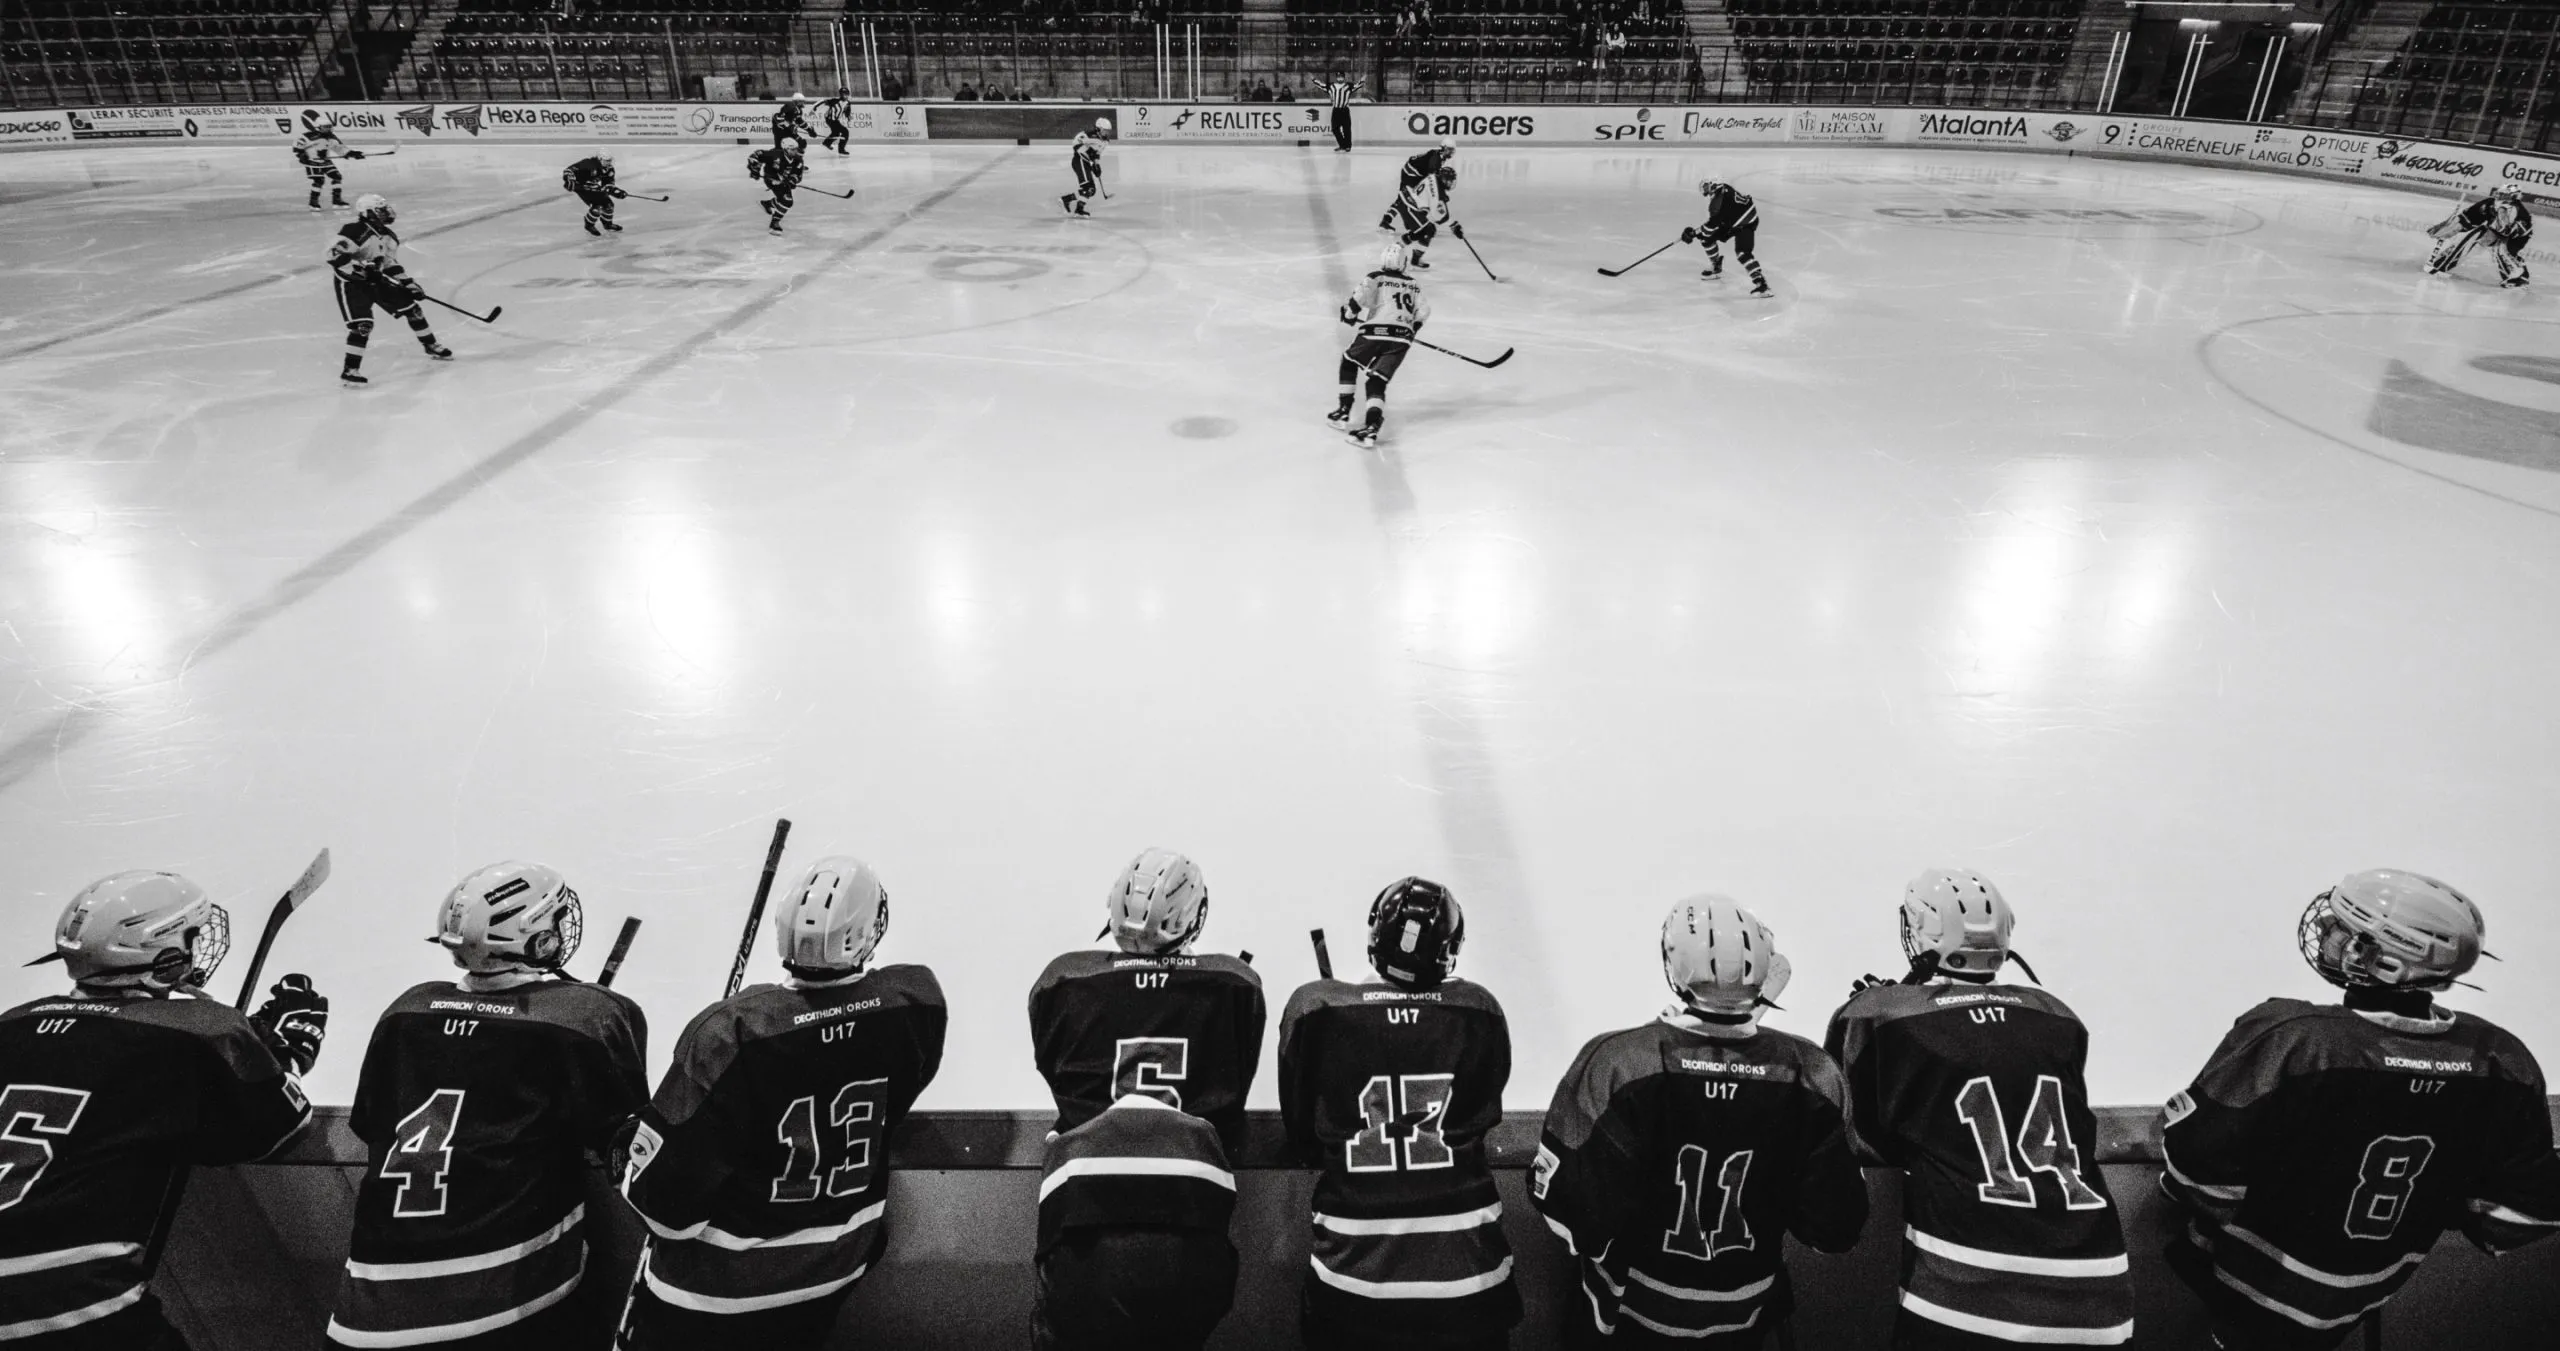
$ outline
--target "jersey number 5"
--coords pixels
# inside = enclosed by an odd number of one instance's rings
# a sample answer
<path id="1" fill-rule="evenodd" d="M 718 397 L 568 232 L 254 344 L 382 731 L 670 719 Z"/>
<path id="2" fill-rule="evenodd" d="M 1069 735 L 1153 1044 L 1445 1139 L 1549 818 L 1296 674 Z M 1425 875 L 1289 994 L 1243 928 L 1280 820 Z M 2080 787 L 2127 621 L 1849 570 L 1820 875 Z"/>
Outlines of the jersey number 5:
<path id="1" fill-rule="evenodd" d="M 777 1138 L 788 1150 L 784 1173 L 772 1181 L 769 1197 L 776 1203 L 811 1202 L 824 1195 L 839 1197 L 858 1194 L 868 1186 L 882 1119 L 881 1105 L 886 1093 L 887 1078 L 848 1082 L 832 1097 L 827 1116 L 828 1124 L 842 1129 L 843 1161 L 832 1168 L 825 1168 L 814 1095 L 799 1097 L 787 1106 L 777 1126 Z"/>
<path id="2" fill-rule="evenodd" d="M 1443 1135 L 1444 1119 L 1453 1093 L 1454 1074 L 1440 1073 L 1373 1077 L 1366 1081 L 1358 1100 L 1364 1127 L 1346 1143 L 1346 1167 L 1351 1172 L 1390 1172 L 1399 1168 L 1399 1140 L 1401 1134 L 1402 1168 L 1418 1171 L 1453 1167 L 1455 1158 Z M 1396 1110 L 1401 1095 L 1402 1113 Z"/>
<path id="3" fill-rule="evenodd" d="M 1681 1193 L 1674 1227 L 1663 1234 L 1663 1251 L 1707 1261 L 1727 1252 L 1751 1250 L 1756 1242 L 1742 1210 L 1742 1196 L 1754 1154 L 1748 1149 L 1726 1156 L 1720 1168 L 1713 1169 L 1713 1181 L 1720 1194 L 1713 1231 L 1704 1230 L 1703 1211 L 1713 1155 L 1701 1145 L 1683 1145 L 1675 1165 L 1675 1182 Z"/>
<path id="4" fill-rule="evenodd" d="M 1148 1096 L 1180 1111 L 1184 1104 L 1179 1089 L 1173 1086 L 1187 1080 L 1188 1039 L 1179 1037 L 1136 1037 L 1116 1040 L 1112 1090 L 1113 1100 L 1133 1094 Z"/>
<path id="5" fill-rule="evenodd" d="M 2430 1161 L 2436 1145 L 2430 1136 L 2384 1136 L 2374 1139 L 2365 1151 L 2359 1171 L 2359 1182 L 2350 1199 L 2344 1227 L 2351 1238 L 2384 1241 L 2392 1236 L 2405 1214 L 2417 1180 Z"/>
<path id="6" fill-rule="evenodd" d="M 2041 1074 L 2012 1152 L 2004 1113 L 1988 1075 L 1969 1079 L 1958 1092 L 1955 1105 L 1958 1118 L 1971 1133 L 1986 1176 L 1977 1189 L 1979 1198 L 1987 1204 L 2031 1208 L 2038 1204 L 2033 1181 L 2018 1169 L 2022 1160 L 2029 1172 L 2050 1172 L 2061 1186 L 2066 1210 L 2105 1209 L 2108 1202 L 2085 1181 L 2081 1152 L 2071 1137 L 2060 1078 Z"/>
<path id="7" fill-rule="evenodd" d="M 86 1091 L 31 1084 L 13 1084 L 0 1091 L 0 1211 L 22 1201 L 54 1158 L 54 1143 L 45 1137 L 61 1138 L 72 1132 L 91 1095 Z"/>
<path id="8" fill-rule="evenodd" d="M 398 1123 L 379 1175 L 398 1183 L 392 1210 L 394 1218 L 424 1218 L 445 1215 L 449 1199 L 447 1180 L 453 1161 L 452 1143 L 466 1099 L 465 1089 L 439 1089 Z"/>

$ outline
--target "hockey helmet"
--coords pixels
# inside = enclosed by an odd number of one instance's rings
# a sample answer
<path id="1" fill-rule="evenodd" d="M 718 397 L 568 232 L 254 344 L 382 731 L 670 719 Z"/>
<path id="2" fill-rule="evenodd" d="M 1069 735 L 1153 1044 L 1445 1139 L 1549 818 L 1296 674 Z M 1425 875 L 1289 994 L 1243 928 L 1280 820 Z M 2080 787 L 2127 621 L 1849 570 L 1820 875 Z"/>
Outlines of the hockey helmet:
<path id="1" fill-rule="evenodd" d="M 357 217 L 364 222 L 380 227 L 386 227 L 397 221 L 396 209 L 380 194 L 368 193 L 359 196 L 354 206 Z"/>
<path id="2" fill-rule="evenodd" d="M 1204 927 L 1210 898 L 1200 868 L 1183 854 L 1162 848 L 1148 848 L 1121 871 L 1107 896 L 1108 930 L 1118 947 L 1126 953 L 1152 955 L 1177 953 L 1195 941 Z"/>
<path id="3" fill-rule="evenodd" d="M 2340 987 L 2383 987 L 2434 990 L 2448 986 L 2476 966 L 2485 941 L 2485 919 L 2474 901 L 2439 879 L 2403 870 L 2375 869 L 2355 873 L 2312 900 L 2298 923 L 2298 943 L 2303 956 L 2323 978 Z"/>
<path id="4" fill-rule="evenodd" d="M 1113 133 L 1114 128 L 1111 118 L 1107 117 L 1097 117 L 1094 128 L 1103 135 L 1108 136 Z"/>
<path id="5" fill-rule="evenodd" d="M 457 966 L 475 974 L 560 970 L 576 952 L 583 934 L 583 912 L 579 896 L 556 870 L 539 864 L 510 861 L 490 865 L 469 874 L 451 890 L 440 907 L 436 932 L 428 940 L 447 948 Z"/>
<path id="6" fill-rule="evenodd" d="M 1699 189 L 1702 197 L 1712 197 L 1720 190 L 1730 190 L 1729 185 L 1721 180 L 1710 178 L 1700 180 Z"/>
<path id="7" fill-rule="evenodd" d="M 829 979 L 866 968 L 888 924 L 888 895 L 870 866 L 855 858 L 840 855 L 821 858 L 776 909 L 771 923 L 781 963 L 789 973 L 804 979 Z"/>
<path id="8" fill-rule="evenodd" d="M 1661 928 L 1661 951 L 1664 976 L 1679 1000 L 1692 1011 L 1712 1015 L 1748 1015 L 1783 992 L 1791 977 L 1791 963 L 1777 950 L 1772 933 L 1753 913 L 1728 896 L 1707 893 L 1674 903 Z"/>
<path id="9" fill-rule="evenodd" d="M 1908 883 L 1900 912 L 1901 940 L 1906 956 L 1915 967 L 1979 977 L 1995 974 L 2009 956 L 2015 916 L 1998 888 L 1976 871 L 1961 869 L 1930 869 Z"/>
<path id="10" fill-rule="evenodd" d="M 70 900 L 57 922 L 52 953 L 29 962 L 29 966 L 60 960 L 76 983 L 168 990 L 182 986 L 199 987 L 208 981 L 227 953 L 231 935 L 228 913 L 192 881 L 168 871 L 140 870 L 117 873 L 88 884 Z"/>
<path id="11" fill-rule="evenodd" d="M 1406 270 L 1408 263 L 1406 246 L 1398 242 L 1391 242 L 1382 246 L 1377 263 L 1377 270 L 1402 275 Z"/>
<path id="12" fill-rule="evenodd" d="M 2490 195 L 2493 199 L 2510 202 L 2522 201 L 2523 193 L 2517 185 L 2509 183 L 2499 185 L 2491 191 Z"/>
<path id="13" fill-rule="evenodd" d="M 1438 142 L 1438 147 L 1444 158 L 1454 155 L 1458 147 L 1453 136 L 1444 135 Z"/>
<path id="14" fill-rule="evenodd" d="M 805 143 L 801 138 L 794 136 L 786 136 L 780 143 L 779 149 L 785 153 L 796 156 L 801 154 L 805 147 Z"/>
<path id="15" fill-rule="evenodd" d="M 1383 889 L 1374 900 L 1369 915 L 1368 958 L 1373 968 L 1390 982 L 1406 988 L 1427 989 L 1440 985 L 1453 973 L 1464 939 L 1464 910 L 1444 886 L 1426 879 L 1408 876 Z"/>

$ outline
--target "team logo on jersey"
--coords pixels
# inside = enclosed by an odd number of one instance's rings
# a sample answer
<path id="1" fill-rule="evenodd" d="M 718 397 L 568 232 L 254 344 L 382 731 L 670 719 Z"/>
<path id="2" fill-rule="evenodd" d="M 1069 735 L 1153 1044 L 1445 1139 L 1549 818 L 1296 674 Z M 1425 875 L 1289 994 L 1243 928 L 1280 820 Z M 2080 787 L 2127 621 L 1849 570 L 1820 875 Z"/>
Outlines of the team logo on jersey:
<path id="1" fill-rule="evenodd" d="M 394 114 L 394 119 L 399 125 L 416 131 L 423 135 L 432 136 L 434 129 L 434 108 L 432 104 L 397 110 Z"/>
<path id="2" fill-rule="evenodd" d="M 649 1126 L 644 1123 L 637 1126 L 628 1147 L 628 1159 L 622 1184 L 626 1189 L 636 1181 L 663 1148 L 663 1138 Z"/>
<path id="3" fill-rule="evenodd" d="M 1536 1152 L 1530 1181 L 1533 1195 L 1541 1201 L 1547 1197 L 1554 1177 L 1560 1166 L 1560 1159 L 1542 1142 Z"/>

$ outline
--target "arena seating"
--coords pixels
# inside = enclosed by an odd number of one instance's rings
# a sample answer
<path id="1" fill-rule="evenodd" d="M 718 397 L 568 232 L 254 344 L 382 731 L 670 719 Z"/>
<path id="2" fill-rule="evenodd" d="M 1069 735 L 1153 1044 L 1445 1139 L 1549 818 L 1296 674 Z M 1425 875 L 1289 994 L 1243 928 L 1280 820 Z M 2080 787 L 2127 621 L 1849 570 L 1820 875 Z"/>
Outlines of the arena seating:
<path id="1" fill-rule="evenodd" d="M 2004 104 L 2030 102 L 2057 86 L 2077 32 L 2080 0 L 1729 0 L 1728 11 L 1754 93 L 1778 101 L 1819 98 L 1852 101 Z"/>
<path id="2" fill-rule="evenodd" d="M 2502 4 L 2445 4 L 2427 10 L 2405 45 L 2367 83 L 2354 114 L 2354 125 L 2399 134 L 2457 140 L 2540 145 L 2526 130 L 2547 138 L 2555 115 L 2560 115 L 2560 30 L 2560 4 L 2552 0 L 2513 0 Z"/>
<path id="3" fill-rule="evenodd" d="M 313 0 L 11 0 L 0 8 L 0 76 L 21 104 L 44 101 L 111 103 L 141 100 L 302 97 L 301 73 L 324 7 Z"/>

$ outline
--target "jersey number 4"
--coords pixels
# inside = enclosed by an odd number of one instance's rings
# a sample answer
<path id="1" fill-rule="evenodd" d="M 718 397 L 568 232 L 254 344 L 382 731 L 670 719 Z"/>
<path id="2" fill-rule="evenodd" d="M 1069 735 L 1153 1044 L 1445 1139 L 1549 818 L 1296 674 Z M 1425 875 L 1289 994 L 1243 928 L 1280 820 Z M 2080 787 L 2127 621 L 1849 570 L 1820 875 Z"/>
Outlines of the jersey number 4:
<path id="1" fill-rule="evenodd" d="M 91 1096 L 87 1091 L 32 1084 L 13 1084 L 0 1091 L 0 1211 L 12 1207 L 22 1201 L 54 1159 L 54 1140 L 70 1135 Z"/>
<path id="2" fill-rule="evenodd" d="M 1684 1145 L 1675 1164 L 1675 1182 L 1681 1194 L 1673 1228 L 1663 1233 L 1664 1252 L 1708 1261 L 1726 1252 L 1751 1250 L 1756 1242 L 1742 1210 L 1742 1196 L 1755 1152 L 1748 1150 L 1733 1152 L 1712 1170 L 1713 1184 L 1720 1195 L 1712 1231 L 1702 1223 L 1713 1155 L 1704 1146 Z"/>
<path id="3" fill-rule="evenodd" d="M 2005 1115 L 1988 1075 L 1967 1080 L 1956 1097 L 1955 1108 L 1960 1121 L 1970 1131 L 1986 1177 L 1976 1190 L 1980 1199 L 1987 1204 L 2031 1208 L 2038 1204 L 2032 1179 L 2019 1169 L 2022 1160 L 2028 1172 L 2051 1173 L 2060 1185 L 2067 1210 L 2105 1209 L 2108 1202 L 2085 1181 L 2081 1152 L 2071 1137 L 2060 1078 L 2041 1074 L 2012 1152 Z"/>
<path id="4" fill-rule="evenodd" d="M 860 1193 L 869 1185 L 888 1082 L 886 1078 L 849 1082 L 836 1091 L 827 1110 L 827 1123 L 842 1130 L 842 1162 L 827 1168 L 821 1141 L 815 1095 L 798 1097 L 787 1106 L 777 1126 L 777 1138 L 788 1150 L 784 1173 L 772 1181 L 769 1198 L 776 1203 L 812 1202 L 823 1196 L 841 1197 Z"/>
<path id="5" fill-rule="evenodd" d="M 1352 1172 L 1384 1172 L 1402 1169 L 1418 1171 L 1453 1167 L 1454 1155 L 1443 1137 L 1444 1120 L 1454 1089 L 1453 1073 L 1371 1077 L 1364 1085 L 1358 1101 L 1364 1128 L 1346 1142 L 1346 1168 Z"/>
<path id="6" fill-rule="evenodd" d="M 466 1098 L 465 1089 L 438 1089 L 398 1123 L 379 1175 L 398 1184 L 392 1211 L 394 1218 L 424 1218 L 445 1215 L 449 1200 L 448 1176 L 452 1168 L 454 1150 L 452 1146 Z"/>

